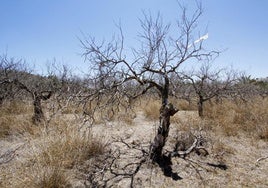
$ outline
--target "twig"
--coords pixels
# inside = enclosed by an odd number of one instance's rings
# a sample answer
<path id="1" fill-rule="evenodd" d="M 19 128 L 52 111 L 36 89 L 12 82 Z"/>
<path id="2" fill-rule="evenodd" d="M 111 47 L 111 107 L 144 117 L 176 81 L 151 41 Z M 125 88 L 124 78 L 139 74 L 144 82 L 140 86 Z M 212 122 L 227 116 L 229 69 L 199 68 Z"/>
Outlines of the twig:
<path id="1" fill-rule="evenodd" d="M 256 164 L 257 163 L 268 158 L 268 156 L 264 156 L 266 157 L 262 157 L 256 160 Z"/>
<path id="2" fill-rule="evenodd" d="M 1 155 L 0 156 L 0 165 L 3 164 L 10 162 L 15 156 L 17 150 L 19 150 L 23 145 L 24 147 L 24 144 L 19 146 L 13 150 L 9 150 L 4 153 Z"/>
<path id="3" fill-rule="evenodd" d="M 201 139 L 200 141 L 200 139 L 196 137 L 193 143 L 187 150 L 183 151 L 179 151 L 175 149 L 174 151 L 169 153 L 169 156 L 172 157 L 180 157 L 184 158 L 188 155 L 194 151 L 198 151 L 203 150 L 206 154 L 204 155 L 208 155 L 209 154 L 207 150 L 204 147 L 200 146 Z"/>

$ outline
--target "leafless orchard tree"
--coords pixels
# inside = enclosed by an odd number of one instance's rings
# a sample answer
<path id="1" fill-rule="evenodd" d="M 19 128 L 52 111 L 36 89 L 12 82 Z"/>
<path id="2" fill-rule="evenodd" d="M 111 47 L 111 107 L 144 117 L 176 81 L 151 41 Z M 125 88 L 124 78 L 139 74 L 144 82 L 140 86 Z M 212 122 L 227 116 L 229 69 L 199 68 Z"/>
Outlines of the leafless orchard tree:
<path id="1" fill-rule="evenodd" d="M 18 61 L 14 58 L 9 58 L 5 55 L 1 57 L 1 89 L 4 89 L 6 87 L 12 88 L 11 94 L 19 96 L 21 98 L 27 99 L 29 96 L 33 100 L 34 114 L 32 119 L 33 123 L 37 124 L 46 119 L 45 118 L 41 103 L 41 101 L 48 100 L 56 89 L 57 86 L 53 84 L 53 80 L 46 77 L 32 74 L 27 67 L 24 61 L 20 59 Z"/>
<path id="2" fill-rule="evenodd" d="M 237 80 L 237 73 L 234 72 L 236 71 L 224 69 L 219 69 L 213 70 L 212 63 L 208 62 L 205 62 L 200 68 L 200 69 L 194 72 L 183 75 L 185 79 L 191 82 L 197 97 L 198 98 L 197 103 L 199 116 L 202 117 L 204 116 L 204 103 L 214 98 L 218 100 L 226 94 L 226 91 L 230 91 Z"/>
<path id="3" fill-rule="evenodd" d="M 22 60 L 17 60 L 14 58 L 10 58 L 5 54 L 4 54 L 0 56 L 0 88 L 1 92 L 0 94 L 1 98 L 1 102 L 5 101 L 6 100 L 12 100 L 22 98 L 20 97 L 24 94 L 22 90 L 21 90 L 17 87 L 16 86 L 13 81 L 14 81 L 16 77 L 19 77 L 24 70 L 25 73 L 25 62 Z"/>
<path id="4" fill-rule="evenodd" d="M 203 60 L 211 58 L 219 53 L 214 51 L 208 51 L 203 48 L 203 40 L 195 41 L 201 37 L 198 34 L 198 21 L 202 13 L 202 8 L 199 3 L 195 12 L 191 15 L 187 14 L 186 8 L 182 7 L 182 14 L 180 20 L 176 22 L 177 33 L 173 36 L 170 31 L 171 25 L 164 23 L 162 18 L 159 13 L 154 19 L 151 15 L 144 14 L 144 18 L 140 20 L 141 27 L 141 31 L 138 35 L 140 47 L 132 48 L 132 54 L 128 53 L 125 46 L 125 42 L 122 28 L 118 26 L 120 33 L 118 37 L 114 37 L 110 42 L 103 41 L 99 43 L 92 37 L 86 37 L 80 40 L 84 50 L 84 55 L 85 59 L 89 64 L 91 72 L 90 74 L 95 90 L 90 95 L 89 100 L 97 100 L 105 96 L 107 102 L 111 105 L 119 102 L 122 96 L 128 96 L 131 100 L 146 93 L 150 90 L 155 89 L 161 99 L 162 103 L 160 110 L 159 125 L 157 133 L 151 147 L 151 152 L 150 157 L 155 161 L 162 159 L 162 150 L 165 145 L 168 136 L 170 123 L 170 118 L 179 110 L 169 103 L 171 75 L 180 75 L 180 68 L 182 64 L 189 62 L 194 62 L 198 63 Z M 123 88 L 130 83 L 134 83 L 141 88 L 130 92 Z"/>

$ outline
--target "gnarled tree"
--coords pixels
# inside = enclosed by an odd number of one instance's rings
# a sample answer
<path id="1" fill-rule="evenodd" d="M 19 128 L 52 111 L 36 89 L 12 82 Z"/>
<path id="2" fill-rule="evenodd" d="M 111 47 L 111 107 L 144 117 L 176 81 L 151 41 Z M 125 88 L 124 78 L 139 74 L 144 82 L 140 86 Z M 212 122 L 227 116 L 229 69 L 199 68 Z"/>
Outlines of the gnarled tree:
<path id="1" fill-rule="evenodd" d="M 140 20 L 141 27 L 141 31 L 138 36 L 140 44 L 138 48 L 134 47 L 131 49 L 132 53 L 124 47 L 125 42 L 122 29 L 119 25 L 120 34 L 109 42 L 103 41 L 99 43 L 92 37 L 86 37 L 80 40 L 83 47 L 85 60 L 89 62 L 91 72 L 90 77 L 93 83 L 92 88 L 94 88 L 90 94 L 90 100 L 98 101 L 105 98 L 106 102 L 119 104 L 122 96 L 126 96 L 133 99 L 138 97 L 153 89 L 157 91 L 162 102 L 160 113 L 160 121 L 157 133 L 151 147 L 151 158 L 155 161 L 162 159 L 162 150 L 165 145 L 168 136 L 170 123 L 170 116 L 173 116 L 178 110 L 169 101 L 171 81 L 175 81 L 170 79 L 174 74 L 180 76 L 180 68 L 182 64 L 189 62 L 198 62 L 212 57 L 219 53 L 214 51 L 208 51 L 203 48 L 203 42 L 205 38 L 198 36 L 198 21 L 202 13 L 202 8 L 199 3 L 197 8 L 192 15 L 187 15 L 186 9 L 182 7 L 182 17 L 176 22 L 176 26 L 169 24 L 164 24 L 162 17 L 158 14 L 155 18 L 144 13 L 144 18 Z M 125 89 L 129 83 L 134 84 L 139 88 L 134 91 L 130 91 Z M 178 31 L 174 34 L 171 33 L 171 27 L 175 27 Z"/>
<path id="2" fill-rule="evenodd" d="M 200 66 L 200 69 L 184 75 L 184 79 L 189 80 L 192 85 L 192 86 L 197 98 L 198 113 L 200 117 L 204 117 L 204 103 L 214 98 L 218 100 L 223 97 L 225 97 L 226 92 L 232 90 L 232 87 L 237 79 L 236 76 L 237 74 L 232 70 L 223 69 L 219 69 L 213 70 L 212 63 L 210 62 L 206 62 Z"/>
<path id="3" fill-rule="evenodd" d="M 8 58 L 6 54 L 1 57 L 0 72 L 0 86 L 2 91 L 8 92 L 1 95 L 2 98 L 7 96 L 7 94 L 15 96 L 20 100 L 24 99 L 28 99 L 29 96 L 33 102 L 34 111 L 32 119 L 34 124 L 37 124 L 45 120 L 45 116 L 42 108 L 41 101 L 47 100 L 51 97 L 52 93 L 57 90 L 59 86 L 54 84 L 56 82 L 48 77 L 32 74 L 28 69 L 23 60 L 17 60 L 14 58 Z M 7 90 L 6 88 L 11 89 L 13 90 Z"/>

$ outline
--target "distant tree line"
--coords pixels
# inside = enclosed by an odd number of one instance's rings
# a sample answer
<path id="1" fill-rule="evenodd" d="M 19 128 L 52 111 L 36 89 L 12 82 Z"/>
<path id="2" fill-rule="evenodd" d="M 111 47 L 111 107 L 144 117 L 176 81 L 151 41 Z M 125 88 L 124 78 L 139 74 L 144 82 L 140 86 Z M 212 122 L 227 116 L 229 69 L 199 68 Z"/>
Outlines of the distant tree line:
<path id="1" fill-rule="evenodd" d="M 52 95 L 57 96 L 58 100 L 70 98 L 85 103 L 92 99 L 93 94 L 97 93 L 104 96 L 110 95 L 116 97 L 112 91 L 107 92 L 104 88 L 113 86 L 113 84 L 118 82 L 115 77 L 103 78 L 101 77 L 94 80 L 72 76 L 70 69 L 64 65 L 60 68 L 53 64 L 48 75 L 44 76 L 35 74 L 28 67 L 27 63 L 20 59 L 10 58 L 6 55 L 2 55 L 0 61 L 0 106 L 4 101 L 29 100 L 33 100 L 34 112 L 33 121 L 37 123 L 44 119 L 44 114 L 42 108 L 41 102 L 49 99 Z M 188 101 L 189 105 L 196 103 L 198 112 L 201 117 L 203 116 L 203 107 L 205 102 L 213 99 L 219 103 L 223 98 L 236 99 L 247 101 L 253 96 L 267 97 L 268 93 L 268 78 L 253 78 L 244 74 L 239 75 L 239 73 L 224 69 L 216 70 L 212 70 L 211 64 L 203 64 L 198 71 L 184 72 L 181 76 L 171 75 L 172 84 L 169 88 L 170 95 L 180 100 L 184 100 Z M 133 96 L 137 96 L 137 93 L 142 94 L 147 90 L 135 82 L 129 82 L 128 84 L 124 84 L 116 88 L 116 92 L 121 95 L 125 94 L 125 97 L 130 100 Z M 157 96 L 158 90 L 152 90 L 146 95 Z M 123 100 L 119 96 L 117 100 Z M 95 100 L 100 99 L 99 95 Z"/>

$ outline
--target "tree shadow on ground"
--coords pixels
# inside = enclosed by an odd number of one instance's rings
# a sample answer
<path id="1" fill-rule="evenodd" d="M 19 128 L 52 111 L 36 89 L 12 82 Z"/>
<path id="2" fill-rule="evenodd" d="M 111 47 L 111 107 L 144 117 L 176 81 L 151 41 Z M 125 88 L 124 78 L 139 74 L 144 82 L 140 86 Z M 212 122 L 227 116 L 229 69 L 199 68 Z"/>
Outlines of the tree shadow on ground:
<path id="1" fill-rule="evenodd" d="M 156 159 L 155 160 L 155 161 L 159 166 L 163 172 L 166 177 L 169 177 L 176 181 L 184 179 L 178 175 L 179 174 L 173 172 L 172 169 L 172 164 L 171 157 L 163 155 L 164 156 L 159 157 Z"/>
<path id="2" fill-rule="evenodd" d="M 172 164 L 171 157 L 164 155 L 160 157 L 159 157 L 154 160 L 154 162 L 158 164 L 161 169 L 166 177 L 169 177 L 176 181 L 184 179 L 178 175 L 179 174 L 173 172 L 172 169 Z M 222 163 L 218 164 L 210 163 L 204 163 L 207 165 L 212 167 L 221 169 L 222 170 L 226 170 L 228 169 L 227 165 Z"/>

